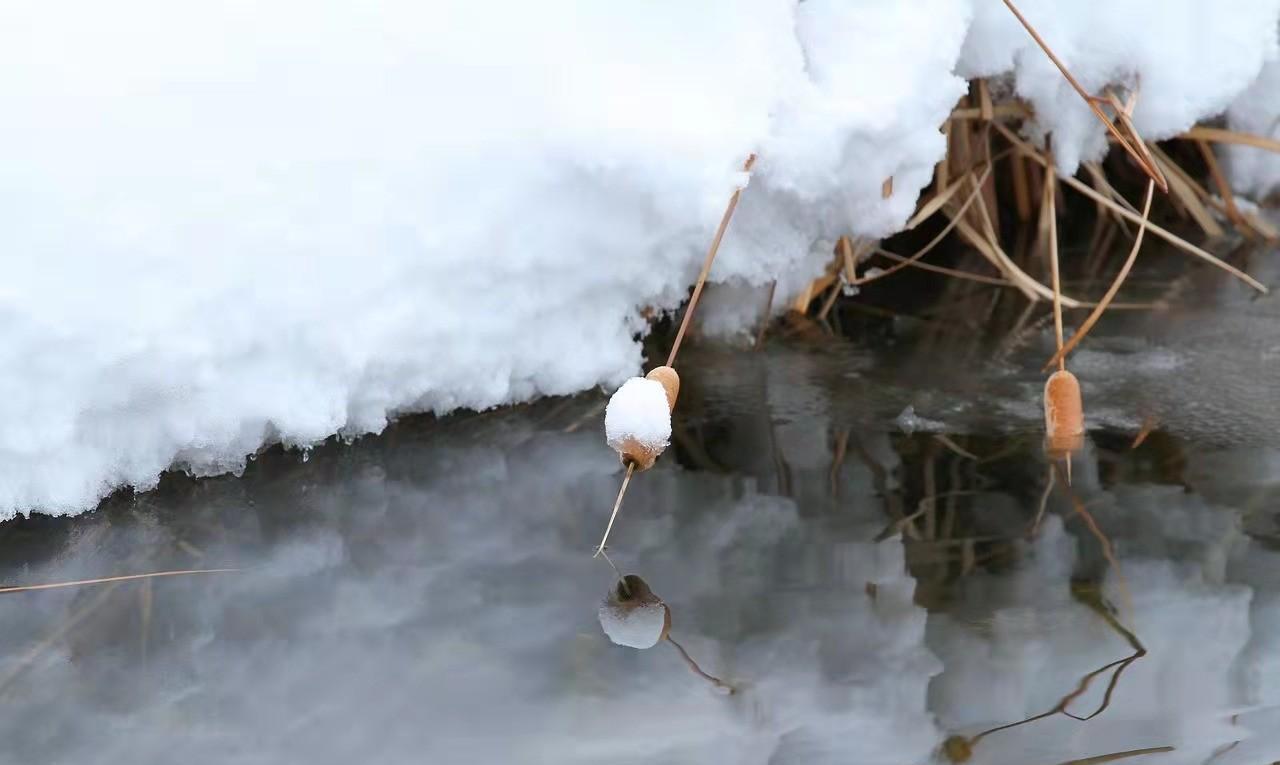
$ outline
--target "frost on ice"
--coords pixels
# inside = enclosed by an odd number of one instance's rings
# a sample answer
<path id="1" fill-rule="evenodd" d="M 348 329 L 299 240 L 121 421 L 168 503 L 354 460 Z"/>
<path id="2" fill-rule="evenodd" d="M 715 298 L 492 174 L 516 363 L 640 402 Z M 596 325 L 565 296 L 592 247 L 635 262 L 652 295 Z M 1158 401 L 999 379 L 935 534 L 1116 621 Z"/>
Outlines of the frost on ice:
<path id="1" fill-rule="evenodd" d="M 377 433 L 401 413 L 478 409 L 623 382 L 640 364 L 641 307 L 672 309 L 683 300 L 748 153 L 761 156 L 711 276 L 749 286 L 777 282 L 777 307 L 820 272 L 838 235 L 879 237 L 902 227 L 946 148 L 939 129 L 972 75 L 989 75 L 1031 101 L 1064 166 L 1102 151 L 1104 132 L 999 2 L 960 0 L 723 0 L 606 4 L 585 0 L 533 3 L 493 0 L 367 3 L 282 0 L 246 14 L 242 3 L 53 0 L 0 4 L 0 266 L 0 518 L 32 510 L 79 513 L 119 486 L 149 488 L 174 465 L 201 475 L 237 470 L 264 443 L 306 446 L 332 436 Z M 1136 0 L 1081 3 L 1023 0 L 1022 9 L 1090 89 L 1113 82 L 1142 89 L 1134 119 L 1145 138 L 1157 141 L 1232 106 L 1232 121 L 1261 131 L 1279 110 L 1280 90 L 1264 83 L 1238 101 L 1276 54 L 1277 0 L 1242 0 L 1227 13 L 1211 2 Z M 1274 170 L 1238 181 L 1241 188 L 1262 188 Z"/>

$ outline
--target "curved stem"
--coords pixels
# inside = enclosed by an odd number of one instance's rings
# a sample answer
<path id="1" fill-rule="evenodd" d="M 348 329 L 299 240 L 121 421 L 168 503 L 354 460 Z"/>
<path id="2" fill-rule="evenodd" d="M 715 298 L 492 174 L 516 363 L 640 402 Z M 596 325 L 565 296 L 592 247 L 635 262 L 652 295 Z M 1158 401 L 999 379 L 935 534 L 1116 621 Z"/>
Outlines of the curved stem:
<path id="1" fill-rule="evenodd" d="M 710 683 L 719 690 L 732 694 L 736 691 L 732 686 L 713 676 L 703 671 L 695 661 L 690 656 L 683 646 L 668 635 L 667 641 L 675 647 L 679 652 L 682 658 L 691 671 L 705 680 Z"/>
<path id="2" fill-rule="evenodd" d="M 1132 249 L 1118 274 L 1105 294 L 1099 301 L 1097 305 L 1075 333 L 1069 342 L 1060 346 L 1055 354 L 1045 365 L 1046 369 L 1056 363 L 1063 369 L 1065 356 L 1079 344 L 1102 315 L 1126 279 L 1135 261 L 1143 240 L 1147 226 L 1154 190 L 1154 182 L 1149 180 L 1143 209 L 1139 226 Z"/>
<path id="3" fill-rule="evenodd" d="M 677 354 L 690 322 L 721 242 L 740 198 L 742 189 L 738 188 L 733 193 L 712 242 L 695 285 L 683 318 L 666 362 L 666 366 L 673 366 Z M 744 164 L 742 172 L 749 172 L 754 164 L 757 155 L 750 154 Z"/>

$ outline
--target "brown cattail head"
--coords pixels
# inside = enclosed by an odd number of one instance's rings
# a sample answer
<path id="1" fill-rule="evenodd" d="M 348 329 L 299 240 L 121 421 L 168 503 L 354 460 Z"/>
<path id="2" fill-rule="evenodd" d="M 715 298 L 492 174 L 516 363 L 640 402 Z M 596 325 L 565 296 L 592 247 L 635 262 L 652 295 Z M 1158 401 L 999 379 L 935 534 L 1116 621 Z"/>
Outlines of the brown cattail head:
<path id="1" fill-rule="evenodd" d="M 1049 377 L 1045 385 L 1044 402 L 1046 433 L 1046 450 L 1051 457 L 1063 457 L 1079 450 L 1083 447 L 1084 424 L 1081 390 L 1077 379 L 1070 371 L 1060 370 Z"/>
<path id="2" fill-rule="evenodd" d="M 654 380 L 662 384 L 665 390 L 670 411 L 674 411 L 680 387 L 680 380 L 678 375 L 672 367 L 666 366 L 658 366 L 646 374 L 646 379 Z"/>
<path id="3" fill-rule="evenodd" d="M 630 574 L 617 581 L 600 608 L 598 616 L 602 627 L 612 642 L 617 644 L 640 649 L 649 648 L 667 638 L 671 627 L 671 611 L 662 600 L 652 592 L 646 582 L 637 575 Z"/>
<path id="4" fill-rule="evenodd" d="M 655 463 L 662 450 L 642 443 L 632 437 L 627 437 L 617 446 L 623 466 L 632 467 L 637 471 L 644 471 L 650 469 Z"/>
<path id="5" fill-rule="evenodd" d="M 942 751 L 950 762 L 955 763 L 963 763 L 967 762 L 972 758 L 973 750 L 973 741 L 963 736 L 953 735 L 944 741 L 942 747 Z"/>
<path id="6" fill-rule="evenodd" d="M 638 471 L 643 471 L 652 467 L 663 450 L 652 444 L 643 443 L 633 438 L 627 438 L 620 444 L 619 453 L 624 465 L 633 466 Z M 674 369 L 668 366 L 658 366 L 646 374 L 646 379 L 660 383 L 663 387 L 667 400 L 669 411 L 674 411 L 680 385 L 679 377 Z"/>

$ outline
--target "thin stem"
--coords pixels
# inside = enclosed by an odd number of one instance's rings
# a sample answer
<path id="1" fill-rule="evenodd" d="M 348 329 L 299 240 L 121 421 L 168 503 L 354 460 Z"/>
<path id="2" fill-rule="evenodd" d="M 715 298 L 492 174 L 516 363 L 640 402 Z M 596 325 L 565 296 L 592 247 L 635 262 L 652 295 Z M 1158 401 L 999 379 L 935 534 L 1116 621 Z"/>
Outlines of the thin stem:
<path id="1" fill-rule="evenodd" d="M 974 189 L 967 197 L 956 213 L 952 215 L 949 222 L 933 239 L 912 255 L 905 258 L 896 264 L 873 275 L 860 278 L 850 282 L 850 285 L 859 287 L 883 278 L 914 264 L 928 253 L 949 234 L 952 229 L 958 224 L 974 201 L 978 199 L 982 189 L 982 185 L 989 176 L 992 169 L 989 165 L 974 184 Z M 965 179 L 973 180 L 973 174 L 966 174 Z M 964 183 L 963 179 L 956 184 Z"/>
<path id="2" fill-rule="evenodd" d="M 602 549 L 598 552 L 606 561 L 610 566 L 614 572 L 618 582 L 625 594 L 629 597 L 631 597 L 631 591 L 620 571 L 606 553 Z"/>
<path id="3" fill-rule="evenodd" d="M 1053 295 L 1053 311 L 1056 345 L 1060 357 L 1058 363 L 1059 371 L 1065 371 L 1065 358 L 1061 353 L 1064 346 L 1064 340 L 1058 246 L 1056 220 L 1056 169 L 1051 159 L 1046 166 L 1042 207 L 1043 213 L 1047 219 L 1047 234 L 1051 268 L 1051 275 Z"/>
<path id="4" fill-rule="evenodd" d="M 682 645 L 668 635 L 667 641 L 677 649 L 686 664 L 690 670 L 710 683 L 718 689 L 732 695 L 735 691 L 734 687 L 711 675 L 703 671 L 699 666 L 691 657 Z"/>
<path id="5" fill-rule="evenodd" d="M 721 242 L 740 198 L 742 189 L 738 188 L 733 193 L 711 244 L 696 282 L 688 305 L 665 365 L 673 367 L 675 359 L 692 317 Z M 749 172 L 754 164 L 757 155 L 750 154 L 744 164 L 742 172 Z"/>
<path id="6" fill-rule="evenodd" d="M 51 589 L 125 581 L 184 575 L 236 572 L 241 570 L 234 568 L 175 570 L 81 580 L 31 585 L 0 587 L 0 594 L 27 591 Z"/>
<path id="7" fill-rule="evenodd" d="M 1154 182 L 1149 180 L 1138 230 L 1129 255 L 1107 291 L 1067 344 L 1064 346 L 1060 344 L 1056 353 L 1046 364 L 1046 368 L 1057 363 L 1062 370 L 1066 354 L 1078 345 L 1100 318 L 1124 282 L 1135 261 L 1144 238 L 1154 191 Z"/>
<path id="8" fill-rule="evenodd" d="M 599 545 L 593 557 L 598 557 L 603 554 L 610 532 L 615 521 L 635 467 L 635 463 L 629 463 L 618 494 L 606 529 Z"/>

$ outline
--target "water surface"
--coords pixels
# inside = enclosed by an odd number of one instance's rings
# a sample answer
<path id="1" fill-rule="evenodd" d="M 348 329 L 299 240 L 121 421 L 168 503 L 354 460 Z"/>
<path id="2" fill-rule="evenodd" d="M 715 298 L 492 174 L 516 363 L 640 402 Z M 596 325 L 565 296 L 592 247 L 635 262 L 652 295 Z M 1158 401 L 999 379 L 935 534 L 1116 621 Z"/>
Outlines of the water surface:
<path id="1" fill-rule="evenodd" d="M 1066 491 L 1039 449 L 1039 392 L 1051 337 L 1041 311 L 1003 318 L 997 333 L 930 315 L 880 317 L 873 338 L 833 339 L 809 326 L 774 331 L 762 351 L 693 344 L 681 358 L 685 378 L 672 447 L 655 469 L 634 479 L 609 549 L 620 569 L 643 576 L 671 609 L 674 635 L 703 669 L 737 689 L 727 697 L 691 671 L 670 644 L 639 651 L 611 644 L 597 624 L 597 607 L 614 582 L 609 565 L 591 556 L 622 474 L 603 441 L 599 393 L 475 415 L 406 419 L 380 436 L 299 453 L 266 452 L 240 476 L 198 481 L 174 474 L 151 494 L 117 496 L 87 516 L 0 523 L 0 577 L 13 585 L 172 569 L 236 567 L 239 571 L 0 596 L 0 761 L 19 763 L 919 763 L 935 761 L 1045 765 L 1125 752 L 1154 763 L 1268 763 L 1280 758 L 1280 555 L 1275 496 L 1280 488 L 1280 417 L 1273 402 L 1280 343 L 1280 307 L 1205 271 L 1151 290 L 1177 291 L 1179 309 L 1113 316 L 1071 362 L 1083 382 L 1091 432 Z"/>

